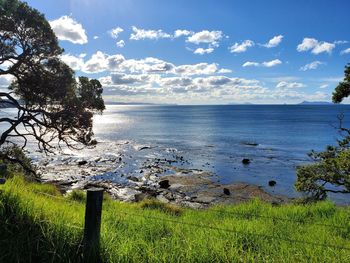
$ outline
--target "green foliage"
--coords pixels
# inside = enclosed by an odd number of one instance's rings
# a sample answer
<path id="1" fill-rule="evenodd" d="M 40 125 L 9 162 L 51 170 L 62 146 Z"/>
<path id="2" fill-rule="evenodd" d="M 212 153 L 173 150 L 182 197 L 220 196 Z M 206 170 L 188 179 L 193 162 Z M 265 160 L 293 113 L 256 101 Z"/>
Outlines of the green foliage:
<path id="1" fill-rule="evenodd" d="M 3 163 L 7 165 L 7 172 L 5 177 L 10 177 L 14 175 L 12 174 L 18 173 L 22 173 L 26 175 L 27 177 L 31 178 L 35 177 L 35 167 L 32 165 L 30 160 L 26 155 L 22 149 L 15 145 L 9 145 L 0 149 L 0 163 Z"/>
<path id="2" fill-rule="evenodd" d="M 7 64 L 11 66 L 0 69 L 0 76 L 7 74 L 12 75 L 14 79 L 9 88 L 16 96 L 8 92 L 0 92 L 0 103 L 5 102 L 18 110 L 17 118 L 0 118 L 0 123 L 4 123 L 10 127 L 0 135 L 0 147 L 9 143 L 14 136 L 22 139 L 25 147 L 29 137 L 35 138 L 40 149 L 47 152 L 52 150 L 54 143 L 64 143 L 72 148 L 77 142 L 87 145 L 93 143 L 92 118 L 94 113 L 102 112 L 105 108 L 102 96 L 103 89 L 99 81 L 80 76 L 78 83 L 75 79 L 74 71 L 59 58 L 63 51 L 59 46 L 57 39 L 48 22 L 43 15 L 23 2 L 16 0 L 2 0 L 0 4 L 0 65 Z"/>
<path id="3" fill-rule="evenodd" d="M 276 207 L 256 200 L 233 206 L 219 206 L 204 210 L 196 210 L 180 208 L 181 214 L 166 213 L 156 201 L 149 206 L 142 203 L 123 203 L 106 199 L 103 204 L 101 231 L 101 255 L 103 262 L 347 262 L 350 256 L 349 250 L 327 246 L 328 245 L 350 247 L 350 208 L 335 207 L 331 202 L 319 202 L 315 204 L 301 205 L 289 204 Z M 81 202 L 74 202 L 56 192 L 54 198 L 37 192 L 49 193 L 48 185 L 26 183 L 21 177 L 15 176 L 0 188 L 0 245 L 1 249 L 0 262 L 81 262 L 81 256 L 79 247 L 83 234 L 84 217 L 85 204 Z M 306 242 L 287 242 L 282 239 L 301 240 Z M 205 227 L 205 226 L 230 230 L 230 232 Z M 326 246 L 316 246 L 311 243 L 325 244 Z"/>
<path id="4" fill-rule="evenodd" d="M 68 199 L 70 200 L 84 203 L 86 200 L 86 193 L 84 191 L 78 190 L 74 190 L 70 192 L 69 192 L 67 196 Z"/>
<path id="5" fill-rule="evenodd" d="M 177 206 L 165 203 L 163 203 L 155 199 L 148 199 L 141 202 L 141 207 L 145 209 L 153 209 L 157 210 L 162 211 L 171 215 L 175 215 L 176 216 L 181 215 L 182 211 L 182 209 Z"/>
<path id="6" fill-rule="evenodd" d="M 338 84 L 338 85 L 333 93 L 333 95 L 332 99 L 334 103 L 339 103 L 345 98 L 349 96 L 350 96 L 350 62 L 349 64 L 345 66 L 344 76 L 344 80 Z"/>
<path id="7" fill-rule="evenodd" d="M 81 101 L 83 101 L 84 107 L 89 108 L 95 109 L 98 111 L 102 112 L 105 108 L 104 102 L 102 98 L 102 94 L 103 90 L 102 86 L 98 80 L 92 79 L 90 80 L 86 77 L 79 77 L 78 92 Z"/>
<path id="8" fill-rule="evenodd" d="M 307 200 L 311 201 L 318 200 L 322 200 L 326 198 L 328 192 L 337 193 L 350 194 L 350 129 L 344 128 L 342 125 L 342 118 L 341 116 L 339 131 L 343 139 L 337 141 L 339 145 L 335 146 L 328 146 L 324 152 L 311 152 L 310 156 L 316 163 L 299 167 L 297 170 L 297 180 L 295 184 L 296 190 L 304 192 L 308 195 Z M 350 63 L 345 68 L 345 74 L 344 81 L 339 84 L 333 93 L 333 102 L 338 103 L 350 95 Z"/>
<path id="9" fill-rule="evenodd" d="M 350 150 L 335 150 L 330 146 L 327 151 L 316 154 L 318 161 L 316 164 L 307 165 L 299 168 L 297 172 L 297 176 L 296 189 L 307 193 L 312 199 L 316 200 L 325 199 L 327 196 L 327 192 L 340 193 L 350 193 Z"/>

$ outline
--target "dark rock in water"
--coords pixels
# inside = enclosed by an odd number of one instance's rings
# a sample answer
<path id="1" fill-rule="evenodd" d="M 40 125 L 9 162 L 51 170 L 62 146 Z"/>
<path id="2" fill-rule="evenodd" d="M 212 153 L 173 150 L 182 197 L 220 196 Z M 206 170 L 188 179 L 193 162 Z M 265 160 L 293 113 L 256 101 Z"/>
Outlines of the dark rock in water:
<path id="1" fill-rule="evenodd" d="M 246 158 L 245 158 L 241 160 L 243 161 L 241 162 L 245 165 L 251 164 L 249 163 L 251 162 L 250 159 Z"/>
<path id="2" fill-rule="evenodd" d="M 134 176 L 128 176 L 127 179 L 135 182 L 139 182 L 140 181 L 139 178 L 138 178 Z"/>
<path id="3" fill-rule="evenodd" d="M 140 170 L 140 173 L 143 173 L 143 170 Z"/>
<path id="4" fill-rule="evenodd" d="M 258 146 L 259 144 L 255 142 L 245 142 L 242 144 L 249 146 Z"/>
<path id="5" fill-rule="evenodd" d="M 138 148 L 138 151 L 145 150 L 145 149 L 149 149 L 152 147 L 148 146 L 142 146 Z"/>
<path id="6" fill-rule="evenodd" d="M 268 183 L 268 185 L 272 187 L 276 185 L 276 181 L 272 180 L 271 179 Z"/>
<path id="7" fill-rule="evenodd" d="M 227 188 L 223 188 L 223 191 L 225 195 L 230 195 L 230 190 Z"/>
<path id="8" fill-rule="evenodd" d="M 79 166 L 87 164 L 87 161 L 86 160 L 82 160 L 78 162 L 78 164 Z"/>
<path id="9" fill-rule="evenodd" d="M 166 189 L 170 187 L 169 180 L 163 180 L 159 182 L 160 189 L 161 188 L 162 188 Z"/>
<path id="10" fill-rule="evenodd" d="M 122 160 L 121 156 L 120 158 L 119 156 L 119 162 L 123 161 Z"/>

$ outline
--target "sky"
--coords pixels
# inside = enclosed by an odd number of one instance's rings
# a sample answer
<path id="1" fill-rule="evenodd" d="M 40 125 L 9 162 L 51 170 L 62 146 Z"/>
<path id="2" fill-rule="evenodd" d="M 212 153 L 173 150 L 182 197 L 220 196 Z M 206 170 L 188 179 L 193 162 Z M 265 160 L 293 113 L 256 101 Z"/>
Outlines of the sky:
<path id="1" fill-rule="evenodd" d="M 104 88 L 104 99 L 108 102 L 131 102 L 197 104 L 253 103 L 266 104 L 298 103 L 302 101 L 330 101 L 332 92 L 343 76 L 344 67 L 350 60 L 350 29 L 348 21 L 350 0 L 268 0 L 264 1 L 256 0 L 211 0 L 178 0 L 174 1 L 154 0 L 63 0 L 57 1 L 29 0 L 28 4 L 43 13 L 58 37 L 60 45 L 65 49 L 62 59 L 76 71 L 76 75 L 99 79 Z"/>

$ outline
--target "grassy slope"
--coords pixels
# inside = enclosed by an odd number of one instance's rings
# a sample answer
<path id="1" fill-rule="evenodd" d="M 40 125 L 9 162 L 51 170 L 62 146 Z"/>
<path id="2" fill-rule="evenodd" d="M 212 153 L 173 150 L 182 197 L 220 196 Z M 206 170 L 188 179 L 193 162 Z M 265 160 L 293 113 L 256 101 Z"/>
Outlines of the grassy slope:
<path id="1" fill-rule="evenodd" d="M 101 252 L 104 261 L 113 262 L 257 262 L 261 261 L 278 262 L 350 262 L 350 250 L 315 246 L 310 244 L 283 241 L 277 238 L 266 237 L 265 235 L 311 242 L 350 247 L 350 209 L 336 207 L 328 202 L 305 206 L 301 205 L 285 205 L 276 207 L 257 201 L 229 207 L 217 207 L 204 211 L 182 209 L 154 202 L 131 204 L 113 201 L 106 198 L 104 202 L 101 237 L 102 241 Z M 27 184 L 21 177 L 15 177 L 0 187 L 0 262 L 79 262 L 79 244 L 81 240 L 84 214 L 84 196 L 78 193 L 64 199 L 52 185 Z M 193 226 L 192 224 L 208 225 L 213 227 L 232 230 L 232 232 Z M 341 229 L 317 225 L 322 224 L 345 226 Z M 36 193 L 36 191 L 44 192 L 59 197 L 55 198 Z M 264 217 L 274 217 L 289 219 L 300 223 L 268 218 Z M 248 216 L 252 213 L 263 217 Z M 172 221 L 179 221 L 184 223 L 176 223 Z"/>

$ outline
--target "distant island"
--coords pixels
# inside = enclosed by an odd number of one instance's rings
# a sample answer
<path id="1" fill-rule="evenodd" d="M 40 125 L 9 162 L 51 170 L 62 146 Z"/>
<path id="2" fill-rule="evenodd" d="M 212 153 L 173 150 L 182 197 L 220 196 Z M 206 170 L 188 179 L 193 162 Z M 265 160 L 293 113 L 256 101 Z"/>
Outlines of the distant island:
<path id="1" fill-rule="evenodd" d="M 178 104 L 173 104 L 157 103 L 150 103 L 134 102 L 112 102 L 108 101 L 104 103 L 107 105 L 169 105 L 174 106 L 172 105 L 176 105 Z"/>
<path id="2" fill-rule="evenodd" d="M 325 101 L 304 101 L 300 103 L 298 104 L 300 105 L 334 105 L 334 103 Z"/>

